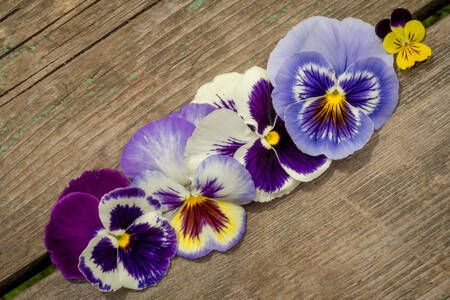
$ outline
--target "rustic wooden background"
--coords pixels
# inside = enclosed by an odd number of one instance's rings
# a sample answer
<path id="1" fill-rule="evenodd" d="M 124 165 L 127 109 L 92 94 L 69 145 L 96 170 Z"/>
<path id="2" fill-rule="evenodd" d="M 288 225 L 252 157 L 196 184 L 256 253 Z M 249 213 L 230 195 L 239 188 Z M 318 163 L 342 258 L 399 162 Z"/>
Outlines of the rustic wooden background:
<path id="1" fill-rule="evenodd" d="M 0 287 L 6 287 L 47 259 L 43 239 L 43 229 L 48 221 L 50 210 L 58 195 L 70 179 L 78 176 L 87 168 L 117 168 L 123 146 L 137 129 L 190 101 L 199 86 L 221 73 L 245 70 L 254 65 L 265 67 L 269 53 L 292 26 L 309 16 L 322 15 L 341 19 L 351 15 L 374 24 L 397 7 L 407 7 L 418 17 L 424 16 L 445 1 L 427 0 L 400 1 L 382 0 L 358 1 L 349 0 L 315 1 L 258 0 L 254 1 L 225 0 L 221 1 L 79 0 L 2 0 L 0 4 L 0 206 Z M 449 131 L 449 55 L 450 17 L 428 28 L 425 42 L 433 49 L 432 59 L 408 71 L 398 72 L 401 87 L 399 104 L 392 118 L 373 137 L 366 147 L 349 158 L 334 162 L 326 174 L 313 182 L 302 185 L 291 195 L 267 204 L 253 203 L 247 206 L 248 216 L 247 233 L 240 243 L 227 253 L 213 253 L 199 260 L 173 259 L 170 271 L 157 287 L 140 292 L 122 290 L 114 294 L 104 294 L 82 281 L 65 281 L 57 271 L 18 296 L 23 299 L 76 299 L 80 298 L 143 299 L 224 299 L 435 299 L 450 294 Z"/>

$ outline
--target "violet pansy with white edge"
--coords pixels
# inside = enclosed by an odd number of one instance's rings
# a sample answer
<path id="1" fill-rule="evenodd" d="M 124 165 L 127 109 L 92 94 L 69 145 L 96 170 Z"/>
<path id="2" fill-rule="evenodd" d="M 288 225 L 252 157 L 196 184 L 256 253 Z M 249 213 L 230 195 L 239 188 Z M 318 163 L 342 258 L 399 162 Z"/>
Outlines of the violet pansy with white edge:
<path id="1" fill-rule="evenodd" d="M 393 57 L 385 52 L 379 38 L 375 35 L 374 27 L 360 20 L 349 18 L 342 21 L 320 17 L 314 17 L 304 21 L 292 29 L 279 43 L 270 56 L 268 64 L 269 75 L 275 86 L 273 95 L 275 109 L 285 122 L 287 130 L 295 144 L 304 152 L 311 155 L 323 154 L 332 159 L 344 158 L 363 147 L 368 141 L 375 129 L 379 129 L 394 111 L 398 100 L 398 81 L 392 66 Z"/>
<path id="2" fill-rule="evenodd" d="M 97 285 L 101 291 L 114 291 L 122 287 L 133 289 L 143 289 L 147 287 L 156 285 L 168 271 L 170 260 L 175 255 L 177 242 L 175 230 L 159 213 L 159 205 L 141 189 L 134 187 L 117 189 L 105 195 L 99 203 L 99 215 L 104 228 L 91 240 L 80 256 L 78 268 L 90 283 Z"/>
<path id="3" fill-rule="evenodd" d="M 250 173 L 257 189 L 255 201 L 266 202 L 288 193 L 294 189 L 300 182 L 310 181 L 322 174 L 328 167 L 331 161 L 322 155 L 312 156 L 304 154 L 297 148 L 288 134 L 284 125 L 284 121 L 277 115 L 273 107 L 271 95 L 273 88 L 264 69 L 257 67 L 252 67 L 237 79 L 233 81 L 234 87 L 230 85 L 227 74 L 217 76 L 212 83 L 208 83 L 201 87 L 194 98 L 193 103 L 202 102 L 225 108 L 214 111 L 199 122 L 192 136 L 188 141 L 186 148 L 186 162 L 189 169 L 193 169 L 204 159 L 212 155 L 221 154 L 233 157 L 245 166 Z M 228 103 L 233 103 L 233 109 L 227 108 L 220 105 L 225 98 Z M 222 86 L 226 86 L 229 94 L 224 93 Z M 236 73 L 230 73 L 236 78 Z"/>

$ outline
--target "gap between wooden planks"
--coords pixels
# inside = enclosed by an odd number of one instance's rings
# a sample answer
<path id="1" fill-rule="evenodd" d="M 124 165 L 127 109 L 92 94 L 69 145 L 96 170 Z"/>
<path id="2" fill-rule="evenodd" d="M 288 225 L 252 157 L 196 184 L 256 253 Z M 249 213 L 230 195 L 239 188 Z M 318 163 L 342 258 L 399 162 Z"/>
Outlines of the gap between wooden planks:
<path id="1" fill-rule="evenodd" d="M 122 147 L 137 128 L 154 119 L 162 117 L 174 108 L 188 101 L 197 88 L 217 74 L 235 69 L 244 70 L 253 64 L 264 65 L 268 55 L 278 39 L 294 24 L 310 15 L 321 14 L 342 18 L 350 14 L 374 23 L 380 18 L 389 14 L 392 7 L 382 7 L 387 3 L 327 3 L 323 1 L 315 4 L 292 3 L 285 1 L 244 2 L 228 1 L 224 2 L 204 2 L 199 8 L 185 3 L 158 4 L 69 63 L 0 110 L 1 121 L 6 121 L 6 131 L 1 133 L 7 138 L 8 148 L 1 153 L 3 175 L 0 184 L 5 194 L 1 194 L 5 225 L 1 234 L 5 241 L 22 238 L 1 253 L 7 263 L 2 278 L 25 265 L 43 253 L 42 230 L 48 219 L 49 210 L 59 192 L 69 179 L 78 176 L 84 168 L 116 167 Z M 14 258 L 20 254 L 25 260 L 19 264 Z M 117 56 L 117 49 L 126 49 Z M 131 108 L 125 109 L 125 103 Z"/>

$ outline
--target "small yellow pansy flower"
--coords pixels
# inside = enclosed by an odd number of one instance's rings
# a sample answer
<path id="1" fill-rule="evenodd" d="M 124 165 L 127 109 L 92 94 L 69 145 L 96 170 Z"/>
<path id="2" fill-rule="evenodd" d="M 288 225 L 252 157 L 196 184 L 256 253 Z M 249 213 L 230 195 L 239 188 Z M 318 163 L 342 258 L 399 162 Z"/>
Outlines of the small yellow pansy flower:
<path id="1" fill-rule="evenodd" d="M 396 62 L 398 67 L 403 70 L 407 69 L 415 65 L 415 63 L 424 61 L 431 56 L 431 48 L 421 42 L 425 35 L 425 29 L 422 23 L 417 20 L 412 20 L 412 15 L 408 10 L 400 8 L 394 10 L 391 16 L 391 19 L 384 19 L 377 24 L 375 29 L 378 36 L 383 39 L 383 46 L 388 53 L 397 54 Z"/>

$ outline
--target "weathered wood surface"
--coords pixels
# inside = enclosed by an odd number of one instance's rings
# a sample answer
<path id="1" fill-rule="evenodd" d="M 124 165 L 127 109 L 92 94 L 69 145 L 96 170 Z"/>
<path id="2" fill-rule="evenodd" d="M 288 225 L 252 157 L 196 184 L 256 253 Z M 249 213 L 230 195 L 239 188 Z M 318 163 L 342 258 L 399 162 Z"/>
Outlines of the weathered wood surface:
<path id="1" fill-rule="evenodd" d="M 69 19 L 54 22 L 56 17 L 48 17 L 48 27 L 28 41 L 45 41 L 49 29 L 56 38 L 54 43 L 39 43 L 35 50 L 9 60 L 18 48 L 2 57 L 0 70 L 5 60 L 14 77 L 0 71 L 0 84 L 14 88 L 0 99 L 0 190 L 1 220 L 0 281 L 44 254 L 43 230 L 56 197 L 71 177 L 76 177 L 85 169 L 109 167 L 117 168 L 121 150 L 131 135 L 141 126 L 161 117 L 190 100 L 198 87 L 218 74 L 234 70 L 242 71 L 253 65 L 265 66 L 268 55 L 278 40 L 295 24 L 306 17 L 317 14 L 340 18 L 351 15 L 373 23 L 389 14 L 393 7 L 404 6 L 416 11 L 425 5 L 425 1 L 375 1 L 356 3 L 352 1 L 230 1 L 166 1 L 154 2 L 134 1 L 136 12 L 127 12 L 121 1 L 86 1 L 66 12 Z M 157 298 L 230 297 L 265 298 L 322 298 L 368 297 L 413 299 L 423 295 L 425 300 L 448 290 L 449 275 L 448 151 L 448 97 L 444 89 L 449 85 L 448 34 L 449 18 L 430 28 L 426 40 L 433 50 L 432 60 L 399 75 L 401 86 L 400 104 L 394 115 L 363 150 L 348 159 L 334 163 L 324 176 L 299 188 L 293 195 L 268 204 L 252 204 L 248 206 L 248 233 L 235 248 L 224 254 L 214 253 L 195 262 L 176 258 L 168 275 L 158 286 L 141 293 L 122 291 L 111 297 L 139 298 L 153 295 Z M 88 284 L 72 284 L 56 273 L 24 293 L 22 297 L 104 297 Z M 37 66 L 43 56 L 56 63 Z M 93 14 L 103 14 L 105 20 L 88 19 Z M 24 73 L 21 84 L 17 85 L 21 69 Z M 78 26 L 64 26 L 76 19 Z M 112 11 L 100 9 L 109 5 Z M 80 23 L 91 22 L 91 27 Z"/>

